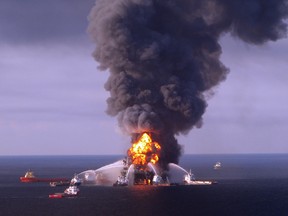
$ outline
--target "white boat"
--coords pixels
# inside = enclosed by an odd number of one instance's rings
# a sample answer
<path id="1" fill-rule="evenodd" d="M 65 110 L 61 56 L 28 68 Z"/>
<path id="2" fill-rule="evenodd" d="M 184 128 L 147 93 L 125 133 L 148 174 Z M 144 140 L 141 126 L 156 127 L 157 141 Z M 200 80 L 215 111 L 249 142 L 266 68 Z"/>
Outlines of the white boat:
<path id="1" fill-rule="evenodd" d="M 71 179 L 70 184 L 72 186 L 78 186 L 82 183 L 81 180 L 78 176 L 78 175 L 75 174 L 73 178 Z"/>
<path id="2" fill-rule="evenodd" d="M 193 173 L 192 175 L 191 169 L 188 174 L 188 171 L 186 175 L 184 175 L 184 184 L 190 184 L 195 181 L 195 177 Z"/>
<path id="3" fill-rule="evenodd" d="M 216 162 L 214 166 L 214 169 L 220 169 L 221 167 L 221 162 Z"/>
<path id="4" fill-rule="evenodd" d="M 194 175 L 192 173 L 190 169 L 189 173 L 187 173 L 184 177 L 184 184 L 187 185 L 209 185 L 216 184 L 216 182 L 212 181 L 204 180 L 206 181 L 200 180 L 196 180 Z"/>
<path id="5" fill-rule="evenodd" d="M 77 186 L 69 186 L 66 190 L 65 188 L 64 195 L 64 196 L 68 196 L 66 197 L 73 196 L 77 196 L 80 190 L 79 189 Z"/>

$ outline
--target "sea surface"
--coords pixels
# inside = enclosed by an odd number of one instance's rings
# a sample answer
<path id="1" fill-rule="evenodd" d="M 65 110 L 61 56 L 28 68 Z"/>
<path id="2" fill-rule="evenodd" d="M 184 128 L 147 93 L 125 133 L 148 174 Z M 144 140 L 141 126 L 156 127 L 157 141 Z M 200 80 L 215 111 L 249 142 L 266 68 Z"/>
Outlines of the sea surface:
<path id="1" fill-rule="evenodd" d="M 21 183 L 18 178 L 24 175 L 27 170 L 31 169 L 39 177 L 63 177 L 72 178 L 75 174 L 86 170 L 99 168 L 123 158 L 121 155 L 105 156 L 0 156 L 0 216 L 59 216 L 71 216 L 75 215 L 88 216 L 107 216 L 111 215 L 140 216 L 145 215 L 150 216 L 191 215 L 212 216 L 217 215 L 226 216 L 288 216 L 288 154 L 241 154 L 237 155 L 185 155 L 181 157 L 179 165 L 187 170 L 191 169 L 198 180 L 215 180 L 218 184 L 207 186 L 142 186 L 120 187 L 88 186 L 80 186 L 80 196 L 76 198 L 54 199 L 48 199 L 49 194 L 65 191 L 65 187 L 50 187 L 48 183 Z M 212 166 L 218 161 L 222 163 L 221 169 L 215 170 Z"/>

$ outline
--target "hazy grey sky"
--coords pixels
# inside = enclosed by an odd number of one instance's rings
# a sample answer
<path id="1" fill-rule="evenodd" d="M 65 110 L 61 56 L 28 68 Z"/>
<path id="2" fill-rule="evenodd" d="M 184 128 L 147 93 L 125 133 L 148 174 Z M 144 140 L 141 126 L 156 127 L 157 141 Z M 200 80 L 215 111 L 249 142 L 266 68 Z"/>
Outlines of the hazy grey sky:
<path id="1" fill-rule="evenodd" d="M 130 138 L 122 134 L 118 128 L 116 119 L 105 114 L 107 93 L 103 86 L 109 74 L 97 71 L 97 64 L 90 55 L 96 46 L 90 41 L 86 33 L 87 24 L 87 16 L 95 0 L 53 0 L 49 1 L 39 0 L 0 0 L 0 155 L 37 154 L 124 154 L 130 146 Z M 184 145 L 184 153 L 288 153 L 288 84 L 288 65 L 287 60 L 288 40 L 284 39 L 258 47 L 245 44 L 227 35 L 220 40 L 223 47 L 222 61 L 230 70 L 227 80 L 215 89 L 214 94 L 208 101 L 208 108 L 203 117 L 204 121 L 202 128 L 193 130 L 185 136 L 178 136 L 179 142 Z"/>

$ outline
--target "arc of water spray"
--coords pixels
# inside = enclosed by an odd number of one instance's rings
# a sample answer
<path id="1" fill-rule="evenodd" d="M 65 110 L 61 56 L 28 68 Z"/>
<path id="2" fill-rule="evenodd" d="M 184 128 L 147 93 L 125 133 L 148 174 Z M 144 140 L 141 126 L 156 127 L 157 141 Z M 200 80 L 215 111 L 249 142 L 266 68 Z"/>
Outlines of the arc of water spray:
<path id="1" fill-rule="evenodd" d="M 153 171 L 155 175 L 159 175 L 158 174 L 153 164 L 149 162 L 148 165 Z"/>
<path id="2" fill-rule="evenodd" d="M 179 169 L 183 171 L 187 174 L 189 174 L 188 171 L 185 170 L 185 169 L 178 165 L 173 163 L 169 163 L 168 167 L 169 166 L 171 166 Z"/>

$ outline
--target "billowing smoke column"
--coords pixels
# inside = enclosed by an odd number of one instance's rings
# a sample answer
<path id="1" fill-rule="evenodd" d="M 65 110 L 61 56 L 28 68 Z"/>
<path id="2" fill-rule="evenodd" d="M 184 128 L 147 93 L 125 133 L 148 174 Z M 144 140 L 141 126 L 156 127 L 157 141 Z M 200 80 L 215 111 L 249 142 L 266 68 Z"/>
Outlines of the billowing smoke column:
<path id="1" fill-rule="evenodd" d="M 221 48 L 218 42 L 220 36 L 224 33 L 228 32 L 246 42 L 257 45 L 286 36 L 286 24 L 284 20 L 287 16 L 288 7 L 286 0 L 97 0 L 89 16 L 89 23 L 88 32 L 96 44 L 96 49 L 93 55 L 102 70 L 109 70 L 110 76 L 105 86 L 106 90 L 110 91 L 110 96 L 107 101 L 108 105 L 107 114 L 118 117 L 120 128 L 132 136 L 132 142 L 143 132 L 153 132 L 153 139 L 161 144 L 162 149 L 159 162 L 164 165 L 170 162 L 177 163 L 181 149 L 174 135 L 187 133 L 195 126 L 201 126 L 201 119 L 207 105 L 203 94 L 227 78 L 228 69 L 220 62 Z"/>

